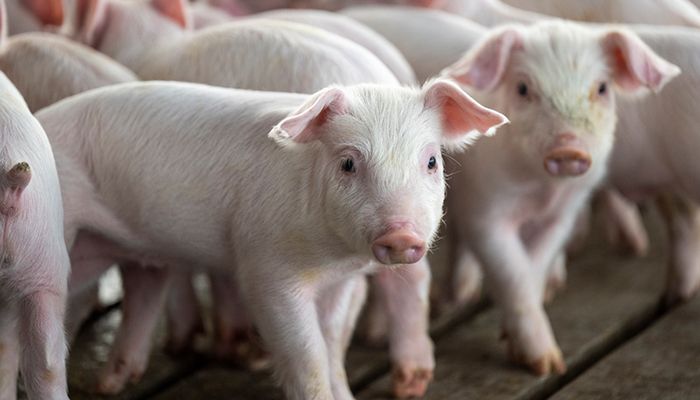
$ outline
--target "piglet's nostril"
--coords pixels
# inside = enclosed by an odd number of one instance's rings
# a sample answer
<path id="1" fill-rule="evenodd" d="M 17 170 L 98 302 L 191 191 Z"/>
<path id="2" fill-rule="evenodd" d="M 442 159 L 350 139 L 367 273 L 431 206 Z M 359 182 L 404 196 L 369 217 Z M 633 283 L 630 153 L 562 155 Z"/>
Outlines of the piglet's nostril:
<path id="1" fill-rule="evenodd" d="M 544 161 L 545 170 L 550 174 L 556 176 L 578 176 L 587 172 L 591 165 L 591 156 L 586 152 L 577 148 L 567 147 L 563 147 L 552 150 L 546 157 Z"/>
<path id="2" fill-rule="evenodd" d="M 372 250 L 378 261 L 384 264 L 411 264 L 420 260 L 425 255 L 425 243 L 414 231 L 403 229 L 391 230 L 375 240 L 372 246 Z"/>

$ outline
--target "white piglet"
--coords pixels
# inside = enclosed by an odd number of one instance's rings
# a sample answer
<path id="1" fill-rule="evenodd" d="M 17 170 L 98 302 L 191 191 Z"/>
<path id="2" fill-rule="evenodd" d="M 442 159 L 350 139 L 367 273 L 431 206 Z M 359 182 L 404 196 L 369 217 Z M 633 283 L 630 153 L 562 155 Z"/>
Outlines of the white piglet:
<path id="1" fill-rule="evenodd" d="M 633 28 L 635 32 L 652 48 L 665 58 L 673 62 L 684 71 L 660 95 L 621 101 L 617 141 L 610 166 L 610 183 L 632 199 L 641 200 L 656 198 L 668 225 L 671 242 L 667 291 L 667 300 L 672 301 L 688 299 L 700 289 L 700 196 L 700 167 L 697 156 L 700 140 L 697 130 L 696 100 L 700 95 L 700 63 L 694 55 L 700 53 L 700 31 L 690 28 L 670 27 L 662 29 L 658 27 L 645 26 Z"/>
<path id="2" fill-rule="evenodd" d="M 641 92 L 644 86 L 658 92 L 680 69 L 660 58 L 633 33 L 620 29 L 584 27 L 580 24 L 552 21 L 526 27 L 510 26 L 492 31 L 458 62 L 444 70 L 444 76 L 451 77 L 472 90 L 478 100 L 509 115 L 512 122 L 501 136 L 478 141 L 467 156 L 458 155 L 447 201 L 448 223 L 452 225 L 456 267 L 479 271 L 474 262 L 481 263 L 489 292 L 503 313 L 503 328 L 511 356 L 538 374 L 564 371 L 565 365 L 542 304 L 551 270 L 562 266 L 562 249 L 573 227 L 576 215 L 605 175 L 616 123 L 615 92 Z"/>
<path id="3" fill-rule="evenodd" d="M 398 85 L 397 80 L 386 66 L 370 52 L 353 42 L 315 28 L 287 22 L 258 19 L 230 24 L 193 33 L 184 28 L 188 19 L 187 7 L 178 0 L 168 2 L 150 1 L 131 2 L 99 0 L 92 3 L 93 7 L 80 10 L 81 20 L 77 30 L 82 38 L 99 37 L 99 41 L 86 41 L 129 65 L 144 78 L 184 80 L 223 86 L 262 90 L 292 91 L 310 93 L 330 84 L 377 83 Z M 388 297 L 394 304 L 390 352 L 396 369 L 395 388 L 396 392 L 419 393 L 424 391 L 433 371 L 432 344 L 427 333 L 427 285 L 430 278 L 426 262 L 405 268 L 404 276 L 383 277 L 379 282 L 393 295 Z M 110 393 L 118 392 L 129 379 L 137 380 L 145 368 L 149 336 L 142 334 L 144 326 L 154 327 L 158 313 L 152 313 L 148 318 L 128 318 L 124 320 L 110 360 L 100 378 L 99 391 Z M 238 327 L 241 315 L 217 315 L 217 334 L 216 353 L 229 356 L 237 345 L 238 331 L 248 331 L 248 326 Z M 197 328 L 196 315 L 190 315 L 173 323 L 172 347 L 178 349 L 185 347 Z M 143 295 L 148 295 L 152 301 L 141 298 L 138 303 L 151 305 L 154 310 L 161 299 L 154 288 L 150 286 Z M 152 40 L 135 40 L 129 35 L 147 29 Z M 152 307 L 142 306 L 127 315 L 134 317 L 146 316 L 144 311 Z M 177 286 L 178 293 L 186 293 L 186 288 Z M 236 301 L 216 296 L 217 301 Z M 85 272 L 76 267 L 74 276 Z M 400 281 L 399 285 L 392 285 L 392 279 Z M 240 313 L 240 310 L 230 310 L 229 314 Z M 124 306 L 137 303 L 125 301 Z M 139 282 L 126 278 L 124 282 Z M 131 330 L 130 325 L 140 327 Z"/>
<path id="4" fill-rule="evenodd" d="M 32 115 L 20 94 L 6 77 L 0 72 L 0 155 L 0 221 L 2 225 L 0 281 L 0 384 L 0 398 L 15 399 L 17 395 L 17 372 L 22 373 L 28 398 L 32 400 L 68 400 L 65 367 L 66 347 L 63 325 L 68 275 L 70 266 L 63 233 L 63 209 L 59 183 L 52 151 L 43 129 Z"/>
<path id="5" fill-rule="evenodd" d="M 488 30 L 484 27 L 465 18 L 444 11 L 413 7 L 391 6 L 364 6 L 347 8 L 341 12 L 345 15 L 354 19 L 374 30 L 395 46 L 405 58 L 413 69 L 419 82 L 423 82 L 435 76 L 444 68 L 460 59 Z M 438 25 L 440 29 L 433 29 Z"/>
<path id="6" fill-rule="evenodd" d="M 24 98 L 32 113 L 64 98 L 93 88 L 136 80 L 135 75 L 119 64 L 93 49 L 62 37 L 45 33 L 36 32 L 16 35 L 7 39 L 0 33 L 0 69 L 13 83 Z M 66 322 L 66 329 L 69 340 L 73 338 L 83 320 L 90 314 L 98 303 L 97 285 L 81 293 L 71 293 Z M 6 26 L 6 21 L 0 15 L 0 27 Z"/>
<path id="7" fill-rule="evenodd" d="M 396 82 L 396 78 L 386 66 L 369 51 L 351 41 L 319 29 L 284 21 L 258 20 L 242 21 L 195 31 L 190 30 L 190 16 L 182 0 L 89 0 L 79 9 L 75 32 L 80 41 L 95 48 L 131 69 L 142 79 L 176 80 L 236 88 L 307 93 L 326 87 L 329 80 L 345 84 L 373 82 Z M 291 46 L 299 56 L 291 60 L 279 56 Z"/>
<path id="8" fill-rule="evenodd" d="M 363 281 L 361 274 L 373 266 L 418 263 L 431 244 L 440 222 L 445 185 L 440 147 L 465 145 L 477 132 L 486 133 L 505 122 L 505 117 L 479 105 L 450 81 L 434 81 L 419 89 L 374 85 L 327 88 L 310 96 L 223 89 L 184 83 L 149 83 L 125 84 L 78 95 L 41 111 L 38 115 L 57 152 L 65 156 L 57 160 L 65 199 L 84 211 L 81 219 L 66 224 L 74 268 L 99 268 L 114 261 L 134 260 L 140 263 L 201 266 L 231 272 L 273 358 L 276 375 L 289 399 L 352 399 L 342 362 L 353 322 L 349 303 Z"/>

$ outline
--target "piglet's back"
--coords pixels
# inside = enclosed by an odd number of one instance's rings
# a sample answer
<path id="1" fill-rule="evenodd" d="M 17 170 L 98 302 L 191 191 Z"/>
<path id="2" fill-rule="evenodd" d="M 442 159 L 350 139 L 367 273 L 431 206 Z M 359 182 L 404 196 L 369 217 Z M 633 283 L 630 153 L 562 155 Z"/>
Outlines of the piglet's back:
<path id="1" fill-rule="evenodd" d="M 0 68 L 24 96 L 30 109 L 34 112 L 63 98 L 94 88 L 111 84 L 135 81 L 136 77 L 131 71 L 105 56 L 90 48 L 54 35 L 43 33 L 28 33 L 9 38 L 0 50 Z"/>

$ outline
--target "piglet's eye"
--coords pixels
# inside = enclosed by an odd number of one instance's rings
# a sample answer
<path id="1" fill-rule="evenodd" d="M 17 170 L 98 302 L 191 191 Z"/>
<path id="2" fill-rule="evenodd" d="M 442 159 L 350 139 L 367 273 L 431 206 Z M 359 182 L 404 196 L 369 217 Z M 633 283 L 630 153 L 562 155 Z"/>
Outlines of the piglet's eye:
<path id="1" fill-rule="evenodd" d="M 354 164 L 354 160 L 351 158 L 347 158 L 343 160 L 341 164 L 341 168 L 343 172 L 351 174 L 356 172 L 356 169 Z"/>
<path id="2" fill-rule="evenodd" d="M 437 161 L 435 157 L 433 156 L 431 156 L 428 162 L 428 166 L 427 164 L 429 170 L 433 170 L 437 168 Z"/>
<path id="3" fill-rule="evenodd" d="M 599 84 L 598 90 L 598 94 L 601 95 L 601 96 L 606 94 L 607 92 L 607 83 L 605 82 L 603 82 Z"/>
<path id="4" fill-rule="evenodd" d="M 529 93 L 528 86 L 523 82 L 519 82 L 517 86 L 517 91 L 519 96 L 523 97 L 527 97 Z"/>

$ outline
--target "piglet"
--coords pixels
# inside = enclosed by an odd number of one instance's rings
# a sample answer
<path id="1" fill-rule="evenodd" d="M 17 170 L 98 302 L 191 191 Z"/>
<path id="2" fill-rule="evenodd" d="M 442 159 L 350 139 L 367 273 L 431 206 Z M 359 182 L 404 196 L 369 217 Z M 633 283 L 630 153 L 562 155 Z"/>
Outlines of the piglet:
<path id="1" fill-rule="evenodd" d="M 419 82 L 423 82 L 430 78 L 435 76 L 444 68 L 454 63 L 478 41 L 484 35 L 487 30 L 478 24 L 459 16 L 444 11 L 411 7 L 389 6 L 365 6 L 361 7 L 353 7 L 342 10 L 343 14 L 367 26 L 378 33 L 396 47 L 412 67 Z M 432 29 L 437 25 L 441 29 Z"/>
<path id="2" fill-rule="evenodd" d="M 28 33 L 0 39 L 0 68 L 14 84 L 24 97 L 31 111 L 37 111 L 64 98 L 93 88 L 136 80 L 136 76 L 126 68 L 95 50 L 57 35 L 46 33 Z"/>
<path id="3" fill-rule="evenodd" d="M 63 321 L 70 265 L 63 234 L 63 212 L 60 188 L 52 151 L 43 129 L 32 115 L 21 96 L 4 74 L 0 73 L 0 108 L 4 117 L 0 120 L 3 146 L 0 167 L 0 219 L 2 223 L 2 233 L 0 245 L 0 350 L 0 398 L 15 399 L 17 394 L 17 372 L 22 373 L 28 398 L 33 400 L 48 399 L 54 400 L 67 399 L 65 366 L 66 348 Z M 0 14 L 5 12 L 0 2 Z"/>
<path id="4" fill-rule="evenodd" d="M 195 266 L 231 273 L 273 358 L 276 376 L 289 399 L 352 399 L 342 362 L 357 308 L 353 302 L 364 281 L 363 274 L 386 265 L 419 263 L 432 242 L 441 218 L 445 187 L 441 146 L 464 146 L 477 135 L 487 133 L 506 121 L 504 116 L 479 105 L 451 81 L 439 80 L 427 83 L 422 89 L 381 85 L 335 86 L 307 95 L 234 90 L 182 83 L 134 83 L 99 89 L 67 99 L 37 113 L 57 152 L 64 154 L 58 164 L 65 201 L 83 210 L 82 219 L 65 223 L 74 269 L 98 271 L 115 262 L 136 261 L 143 265 Z"/>
<path id="5" fill-rule="evenodd" d="M 203 83 L 219 86 L 263 90 L 278 90 L 290 92 L 312 92 L 325 87 L 329 81 L 346 84 L 397 81 L 390 70 L 369 51 L 348 40 L 321 30 L 288 22 L 257 19 L 232 23 L 192 32 L 189 12 L 182 0 L 87 0 L 78 13 L 75 33 L 82 42 L 94 47 L 131 69 L 142 79 L 175 80 Z M 281 59 L 279 51 L 285 47 L 292 48 L 297 56 L 292 60 Z"/>
<path id="6" fill-rule="evenodd" d="M 414 72 L 402 54 L 386 39 L 364 25 L 346 16 L 322 10 L 276 10 L 257 14 L 255 17 L 293 22 L 313 26 L 335 34 L 351 41 L 367 49 L 386 65 L 401 84 L 413 84 L 417 81 Z"/>
<path id="7" fill-rule="evenodd" d="M 312 92 L 330 84 L 351 84 L 359 82 L 399 84 L 390 70 L 370 52 L 350 41 L 317 29 L 288 22 L 260 19 L 238 22 L 193 33 L 186 29 L 188 18 L 187 8 L 179 1 L 170 1 L 167 8 L 163 2 L 124 2 L 99 0 L 94 8 L 80 10 L 84 23 L 78 29 L 84 39 L 99 30 L 99 48 L 132 66 L 143 78 L 188 80 L 223 86 L 268 90 Z M 391 301 L 395 301 L 390 349 L 395 367 L 402 374 L 397 374 L 398 388 L 409 384 L 409 389 L 397 391 L 423 392 L 433 370 L 432 343 L 427 333 L 427 293 L 424 288 L 430 278 L 426 263 L 404 268 L 408 271 L 402 278 L 394 275 L 380 279 L 380 286 L 386 286 L 392 293 L 400 286 L 405 293 L 388 297 Z M 139 307 L 128 315 L 142 317 L 137 330 L 129 329 L 130 320 L 125 320 L 112 355 L 100 379 L 99 390 L 106 393 L 118 392 L 128 380 L 137 380 L 144 371 L 149 337 L 143 334 L 145 326 L 153 327 L 158 313 L 146 314 L 146 309 L 157 309 L 156 305 Z M 230 349 L 238 347 L 239 332 L 249 330 L 248 326 L 240 326 L 241 315 L 218 314 L 217 319 L 217 354 L 231 354 Z M 196 315 L 189 313 L 187 318 L 172 322 L 171 348 L 181 350 L 197 330 Z M 153 41 L 162 45 L 145 46 L 142 41 L 125 42 L 125 32 L 140 31 L 152 26 Z M 124 305 L 161 302 L 154 287 L 144 287 L 149 298 L 134 294 L 140 299 L 137 303 L 124 301 Z M 218 290 L 214 292 L 218 304 L 237 304 L 237 300 L 216 295 L 232 291 Z M 182 293 L 190 292 L 189 288 L 179 287 L 172 290 Z M 211 60 L 220 60 L 229 67 L 223 68 Z M 401 285 L 392 284 L 392 279 L 400 279 Z M 139 279 L 124 279 L 135 284 Z M 126 295 L 137 292 L 126 289 Z M 77 274 L 84 272 L 75 268 Z M 120 338 L 127 335 L 133 339 Z"/>
<path id="8" fill-rule="evenodd" d="M 618 107 L 620 114 L 617 141 L 610 167 L 610 185 L 635 201 L 655 199 L 667 223 L 671 242 L 667 291 L 666 297 L 669 302 L 688 299 L 700 289 L 700 185 L 700 168 L 696 154 L 700 142 L 695 129 L 697 116 L 694 100 L 698 95 L 698 84 L 700 80 L 700 65 L 694 57 L 687 57 L 700 51 L 700 34 L 696 29 L 641 26 L 632 28 L 651 47 L 665 58 L 673 62 L 683 70 L 682 74 L 670 84 L 668 88 L 655 96 L 649 96 L 643 99 L 623 99 Z"/>
<path id="9" fill-rule="evenodd" d="M 483 266 L 486 283 L 496 304 L 503 313 L 503 330 L 511 357 L 540 375 L 552 372 L 564 373 L 565 364 L 542 305 L 548 277 L 553 269 L 561 265 L 560 257 L 578 212 L 605 176 L 616 123 L 615 92 L 638 93 L 645 87 L 657 92 L 679 72 L 678 68 L 658 56 L 633 33 L 620 28 L 592 28 L 572 23 L 550 21 L 525 27 L 509 26 L 492 31 L 458 62 L 444 70 L 442 75 L 455 79 L 474 92 L 479 100 L 508 114 L 512 122 L 499 137 L 478 141 L 467 157 L 459 154 L 451 168 L 454 175 L 448 195 L 448 224 L 452 224 L 454 259 L 457 267 L 472 268 L 475 261 Z"/>

